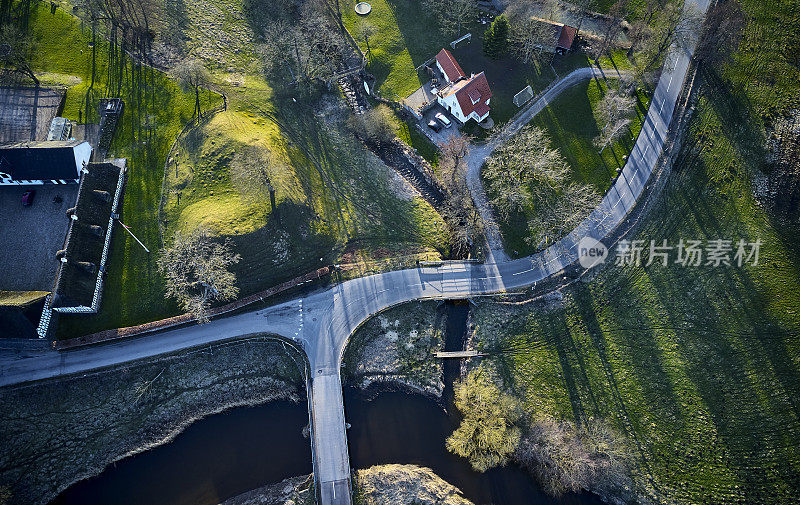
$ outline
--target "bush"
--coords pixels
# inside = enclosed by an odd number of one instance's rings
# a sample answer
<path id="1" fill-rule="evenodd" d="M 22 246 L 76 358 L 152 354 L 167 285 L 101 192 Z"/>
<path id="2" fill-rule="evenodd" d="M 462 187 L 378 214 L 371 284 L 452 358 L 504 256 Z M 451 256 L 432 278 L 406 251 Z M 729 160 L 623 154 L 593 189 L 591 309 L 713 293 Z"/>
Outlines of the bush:
<path id="1" fill-rule="evenodd" d="M 352 116 L 349 121 L 350 126 L 358 136 L 366 141 L 378 144 L 386 144 L 396 137 L 395 132 L 397 129 L 396 121 L 391 110 L 388 106 L 381 104 L 374 108 L 367 111 L 363 114 Z"/>
<path id="2" fill-rule="evenodd" d="M 566 492 L 578 492 L 582 490 L 591 490 L 607 495 L 612 489 L 618 497 L 621 490 L 630 489 L 630 480 L 628 476 L 626 461 L 628 457 L 627 446 L 621 436 L 606 423 L 589 418 L 585 426 L 579 427 L 568 421 L 558 421 L 548 416 L 543 416 L 535 421 L 526 435 L 519 444 L 515 454 L 516 459 L 533 473 L 546 492 L 554 496 L 560 496 Z"/>

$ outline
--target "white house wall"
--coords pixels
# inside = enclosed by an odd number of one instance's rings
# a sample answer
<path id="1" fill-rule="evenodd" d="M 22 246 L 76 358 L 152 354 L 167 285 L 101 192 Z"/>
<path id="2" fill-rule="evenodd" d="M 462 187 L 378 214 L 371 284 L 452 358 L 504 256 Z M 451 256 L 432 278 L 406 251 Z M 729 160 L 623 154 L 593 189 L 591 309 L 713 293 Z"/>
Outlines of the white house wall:
<path id="1" fill-rule="evenodd" d="M 453 115 L 457 119 L 463 123 L 466 122 L 467 119 L 463 114 L 455 94 L 453 94 L 446 97 L 438 99 L 439 103 Z"/>
<path id="2" fill-rule="evenodd" d="M 88 164 L 91 158 L 92 150 L 91 145 L 87 142 L 83 142 L 73 147 L 73 151 L 75 158 L 76 175 L 79 177 L 80 172 L 83 167 Z"/>

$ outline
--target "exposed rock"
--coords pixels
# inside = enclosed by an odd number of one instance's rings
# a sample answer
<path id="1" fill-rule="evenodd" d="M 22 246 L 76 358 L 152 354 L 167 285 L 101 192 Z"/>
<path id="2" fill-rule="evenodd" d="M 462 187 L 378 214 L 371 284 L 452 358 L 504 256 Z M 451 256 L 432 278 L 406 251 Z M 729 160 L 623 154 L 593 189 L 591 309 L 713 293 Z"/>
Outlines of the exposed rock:
<path id="1" fill-rule="evenodd" d="M 470 501 L 464 498 L 460 490 L 442 479 L 428 468 L 411 465 L 402 465 L 394 464 L 388 465 L 375 466 L 365 470 L 357 470 L 356 485 L 358 497 L 364 505 L 473 505 Z"/>

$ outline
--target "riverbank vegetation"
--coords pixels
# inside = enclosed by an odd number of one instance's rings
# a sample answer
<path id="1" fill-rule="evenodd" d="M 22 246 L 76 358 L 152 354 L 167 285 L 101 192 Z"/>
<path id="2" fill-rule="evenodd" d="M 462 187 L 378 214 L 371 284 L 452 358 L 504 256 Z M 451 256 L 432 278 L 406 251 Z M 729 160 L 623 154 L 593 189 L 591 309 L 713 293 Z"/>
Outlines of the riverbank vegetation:
<path id="1" fill-rule="evenodd" d="M 83 376 L 1 389 L 0 396 L 3 408 L 0 412 L 0 488 L 7 487 L 10 493 L 8 505 L 44 504 L 73 482 L 99 473 L 112 462 L 168 441 L 195 420 L 237 406 L 254 405 L 276 400 L 305 401 L 305 383 L 300 366 L 305 366 L 302 357 L 279 342 L 256 338 L 245 342 L 231 343 L 136 363 L 119 369 L 91 373 Z"/>
<path id="2" fill-rule="evenodd" d="M 393 382 L 428 395 L 440 397 L 443 389 L 441 361 L 433 359 L 433 354 L 442 348 L 444 336 L 445 314 L 434 300 L 403 304 L 389 309 L 369 319 L 352 335 L 345 350 L 342 368 L 344 381 L 364 389 L 374 383 Z"/>

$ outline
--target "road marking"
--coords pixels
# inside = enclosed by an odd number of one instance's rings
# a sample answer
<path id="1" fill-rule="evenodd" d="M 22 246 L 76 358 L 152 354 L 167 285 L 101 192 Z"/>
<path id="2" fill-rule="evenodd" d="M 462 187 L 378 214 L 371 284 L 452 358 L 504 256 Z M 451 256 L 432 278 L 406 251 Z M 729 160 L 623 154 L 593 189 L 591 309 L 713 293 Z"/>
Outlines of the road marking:
<path id="1" fill-rule="evenodd" d="M 668 92 L 669 92 L 671 85 L 672 82 L 674 77 L 674 73 L 672 73 L 668 84 L 667 91 Z"/>

